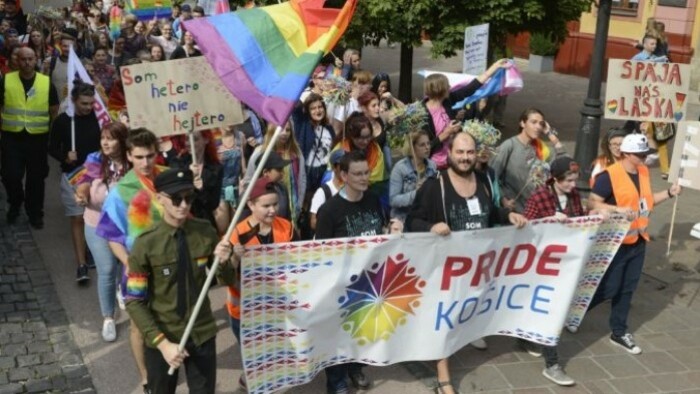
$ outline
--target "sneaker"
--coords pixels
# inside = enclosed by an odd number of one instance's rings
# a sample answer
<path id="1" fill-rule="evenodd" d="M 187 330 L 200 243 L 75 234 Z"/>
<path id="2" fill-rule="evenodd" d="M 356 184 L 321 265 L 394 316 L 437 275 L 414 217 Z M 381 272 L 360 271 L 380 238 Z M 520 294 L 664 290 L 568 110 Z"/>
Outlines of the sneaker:
<path id="1" fill-rule="evenodd" d="M 240 390 L 246 393 L 248 392 L 247 386 L 247 382 L 246 380 L 245 375 L 242 374 L 240 377 L 238 382 Z"/>
<path id="2" fill-rule="evenodd" d="M 533 357 L 541 357 L 542 355 L 542 347 L 539 345 L 526 340 L 520 340 L 519 342 L 522 348 Z"/>
<path id="3" fill-rule="evenodd" d="M 121 291 L 121 285 L 118 285 L 117 287 L 116 294 L 116 298 L 118 303 L 119 309 L 124 310 L 126 310 L 125 305 L 125 301 Z"/>
<path id="4" fill-rule="evenodd" d="M 622 336 L 618 336 L 611 334 L 610 338 L 610 342 L 615 345 L 619 346 L 623 348 L 627 351 L 632 354 L 638 354 L 642 353 L 642 349 L 635 344 L 632 334 L 627 333 Z"/>
<path id="5" fill-rule="evenodd" d="M 566 374 L 559 364 L 552 365 L 554 366 L 546 368 L 542 371 L 542 375 L 551 381 L 561 386 L 570 386 L 575 384 L 574 380 Z"/>
<path id="6" fill-rule="evenodd" d="M 479 338 L 479 339 L 473 341 L 469 343 L 470 345 L 476 349 L 481 350 L 485 350 L 489 347 L 488 346 L 486 342 L 483 338 Z"/>
<path id="7" fill-rule="evenodd" d="M 142 386 L 144 394 L 152 394 L 152 392 L 149 387 L 148 384 L 143 384 Z"/>
<path id="8" fill-rule="evenodd" d="M 700 223 L 696 223 L 691 230 L 690 234 L 692 237 L 700 239 Z"/>
<path id="9" fill-rule="evenodd" d="M 570 325 L 566 325 L 565 327 L 568 332 L 572 334 L 576 334 L 578 332 L 579 328 L 578 326 Z"/>
<path id="10" fill-rule="evenodd" d="M 353 373 L 349 375 L 350 380 L 354 387 L 358 389 L 367 390 L 371 385 L 371 381 L 365 376 L 363 372 L 359 371 Z"/>
<path id="11" fill-rule="evenodd" d="M 344 388 L 340 388 L 333 390 L 327 390 L 327 393 L 330 394 L 350 394 L 350 389 L 347 387 L 342 387 Z"/>
<path id="12" fill-rule="evenodd" d="M 76 281 L 80 283 L 87 282 L 85 281 L 89 280 L 88 269 L 87 265 L 83 264 L 82 263 L 77 269 Z"/>
<path id="13" fill-rule="evenodd" d="M 116 329 L 115 323 L 113 319 L 105 319 L 103 324 L 102 335 L 103 340 L 107 342 L 115 342 L 117 334 Z"/>

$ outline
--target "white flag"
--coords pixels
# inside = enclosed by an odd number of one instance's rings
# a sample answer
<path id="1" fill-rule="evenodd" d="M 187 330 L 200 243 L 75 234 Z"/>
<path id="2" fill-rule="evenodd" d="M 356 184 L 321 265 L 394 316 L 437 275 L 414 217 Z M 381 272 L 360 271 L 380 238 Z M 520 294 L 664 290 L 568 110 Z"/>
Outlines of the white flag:
<path id="1" fill-rule="evenodd" d="M 71 93 L 74 86 L 74 80 L 77 78 L 83 82 L 93 85 L 93 82 L 80 60 L 71 46 L 69 54 L 67 69 L 68 91 L 69 93 L 64 102 L 66 110 L 66 114 L 72 118 L 74 115 L 74 106 L 71 97 Z M 102 100 L 98 92 L 96 90 L 94 96 L 95 97 L 94 110 L 99 123 L 101 127 L 111 122 L 107 107 Z"/>

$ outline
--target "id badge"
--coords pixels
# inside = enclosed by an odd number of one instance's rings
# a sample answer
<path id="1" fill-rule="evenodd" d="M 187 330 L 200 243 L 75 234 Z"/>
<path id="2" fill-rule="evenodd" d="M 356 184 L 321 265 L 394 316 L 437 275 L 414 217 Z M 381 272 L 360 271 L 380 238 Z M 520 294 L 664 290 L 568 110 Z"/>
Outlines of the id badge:
<path id="1" fill-rule="evenodd" d="M 474 216 L 483 214 L 482 213 L 482 212 L 480 204 L 478 198 L 474 197 L 467 200 L 467 204 L 470 215 Z"/>
<path id="2" fill-rule="evenodd" d="M 648 205 L 646 199 L 642 198 L 641 198 L 639 202 L 639 206 L 640 216 L 647 216 L 649 212 L 648 213 L 649 210 Z"/>

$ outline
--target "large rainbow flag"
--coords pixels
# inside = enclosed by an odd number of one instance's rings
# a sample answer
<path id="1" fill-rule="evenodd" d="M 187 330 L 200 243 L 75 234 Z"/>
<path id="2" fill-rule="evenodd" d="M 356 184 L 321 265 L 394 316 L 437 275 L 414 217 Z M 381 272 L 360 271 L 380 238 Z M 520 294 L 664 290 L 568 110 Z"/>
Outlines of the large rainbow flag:
<path id="1" fill-rule="evenodd" d="M 224 84 L 232 94 L 268 121 L 280 125 L 286 122 L 303 89 L 307 86 L 310 75 L 322 56 L 333 48 L 347 27 L 355 10 L 357 0 L 347 0 L 341 9 L 323 7 L 325 0 L 291 0 L 284 3 L 185 21 L 185 28 L 194 35 L 200 49 Z"/>
<path id="2" fill-rule="evenodd" d="M 134 14 L 139 20 L 162 19 L 171 17 L 172 13 L 172 4 L 171 0 L 127 0 L 125 3 L 125 7 L 128 12 Z"/>

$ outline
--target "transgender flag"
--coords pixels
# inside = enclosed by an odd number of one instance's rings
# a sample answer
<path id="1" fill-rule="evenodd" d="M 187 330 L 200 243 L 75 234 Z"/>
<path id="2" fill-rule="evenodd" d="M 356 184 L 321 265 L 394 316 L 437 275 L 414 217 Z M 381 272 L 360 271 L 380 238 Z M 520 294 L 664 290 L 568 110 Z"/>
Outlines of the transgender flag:
<path id="1" fill-rule="evenodd" d="M 302 91 L 307 85 L 311 73 L 323 55 L 333 48 L 347 27 L 354 12 L 357 0 L 347 0 L 342 8 L 323 8 L 324 0 L 291 0 L 284 3 L 201 18 L 196 18 L 185 22 L 185 28 L 193 34 L 200 49 L 223 83 L 233 95 L 267 120 L 278 125 L 283 125 L 287 120 Z"/>

